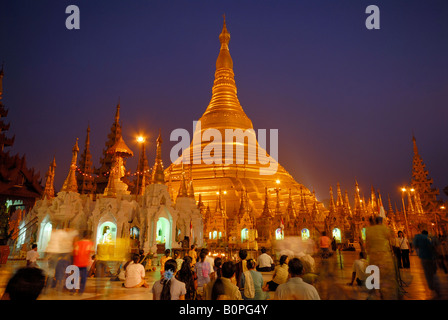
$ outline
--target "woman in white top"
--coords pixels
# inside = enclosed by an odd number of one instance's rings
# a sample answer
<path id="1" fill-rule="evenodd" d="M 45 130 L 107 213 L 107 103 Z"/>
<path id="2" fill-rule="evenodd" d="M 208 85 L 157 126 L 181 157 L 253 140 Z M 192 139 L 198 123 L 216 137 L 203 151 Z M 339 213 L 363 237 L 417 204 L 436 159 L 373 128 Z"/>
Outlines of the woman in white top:
<path id="1" fill-rule="evenodd" d="M 165 271 L 161 280 L 154 283 L 152 290 L 153 296 L 153 300 L 185 300 L 186 288 L 185 283 L 180 281 L 175 278 L 177 268 L 177 264 L 174 259 L 170 259 L 165 262 Z"/>
<path id="2" fill-rule="evenodd" d="M 399 250 L 399 254 L 397 258 L 399 257 L 399 261 L 398 262 L 399 268 L 403 267 L 404 268 L 410 268 L 409 251 L 410 247 L 408 239 L 404 236 L 402 231 L 398 231 L 398 237 L 396 240 L 396 246 L 399 248 L 396 250 Z"/>
<path id="3" fill-rule="evenodd" d="M 138 264 L 140 257 L 138 254 L 134 254 L 132 258 L 133 262 L 126 267 L 125 274 L 125 278 L 124 287 L 129 288 L 133 288 L 142 287 L 148 288 L 149 286 L 145 280 L 144 278 L 145 276 L 145 270 L 143 265 L 139 263 Z"/>

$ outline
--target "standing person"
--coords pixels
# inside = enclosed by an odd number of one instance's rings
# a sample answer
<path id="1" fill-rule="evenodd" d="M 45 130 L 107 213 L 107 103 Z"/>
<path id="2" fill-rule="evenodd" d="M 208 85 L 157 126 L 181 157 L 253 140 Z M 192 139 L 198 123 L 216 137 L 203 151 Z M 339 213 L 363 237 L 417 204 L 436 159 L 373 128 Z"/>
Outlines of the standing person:
<path id="1" fill-rule="evenodd" d="M 88 275 L 87 274 L 87 267 L 89 266 L 91 257 L 94 252 L 94 245 L 90 238 L 90 234 L 88 231 L 84 231 L 81 239 L 75 242 L 73 250 L 73 264 L 79 268 L 80 282 L 80 286 L 79 293 L 81 294 L 84 292 Z"/>
<path id="2" fill-rule="evenodd" d="M 358 286 L 363 286 L 367 277 L 367 275 L 365 272 L 368 265 L 368 263 L 366 259 L 365 258 L 365 253 L 361 251 L 359 254 L 359 259 L 355 260 L 353 264 L 352 271 L 352 275 L 351 282 L 350 282 L 346 284 L 352 286 L 355 280 L 356 280 Z"/>
<path id="3" fill-rule="evenodd" d="M 243 300 L 264 300 L 268 299 L 268 293 L 262 290 L 264 280 L 262 274 L 255 270 L 255 262 L 253 259 L 249 259 L 247 262 L 248 271 L 243 272 L 241 279 L 241 284 L 244 289 L 243 294 Z"/>
<path id="4" fill-rule="evenodd" d="M 204 294 L 205 300 L 243 300 L 239 287 L 232 283 L 231 279 L 234 275 L 236 270 L 236 265 L 231 261 L 225 261 L 222 266 L 222 276 L 207 285 L 204 289 L 205 289 Z"/>
<path id="5" fill-rule="evenodd" d="M 273 259 L 266 253 L 267 251 L 265 247 L 262 247 L 261 250 L 262 254 L 258 256 L 257 261 L 257 265 L 256 270 L 262 272 L 268 272 L 274 270 L 275 266 Z"/>
<path id="6" fill-rule="evenodd" d="M 164 267 L 167 260 L 172 259 L 170 256 L 171 251 L 169 250 L 171 249 L 166 249 L 164 253 L 164 256 L 161 257 L 160 263 L 161 267 L 160 269 L 161 277 L 163 278 L 164 271 Z"/>
<path id="7" fill-rule="evenodd" d="M 413 243 L 421 262 L 421 263 L 429 289 L 435 292 L 436 298 L 440 298 L 440 285 L 438 277 L 436 273 L 437 267 L 434 247 L 430 240 L 428 236 L 428 231 L 424 230 L 420 233 L 422 234 L 417 234 L 414 238 Z"/>
<path id="8" fill-rule="evenodd" d="M 176 276 L 177 264 L 174 258 L 166 261 L 164 268 L 165 272 L 161 280 L 155 282 L 152 288 L 153 300 L 185 300 L 186 288 L 185 283 L 182 282 L 176 279 L 175 274 Z"/>
<path id="9" fill-rule="evenodd" d="M 179 253 L 179 251 L 178 250 L 174 250 L 173 257 L 175 261 L 176 259 L 177 267 L 177 272 L 179 272 L 182 266 L 184 260 L 180 258 Z"/>
<path id="10" fill-rule="evenodd" d="M 124 287 L 129 288 L 135 288 L 142 287 L 149 288 L 149 286 L 144 278 L 145 278 L 145 270 L 144 266 L 140 263 L 139 264 L 140 259 L 140 255 L 138 254 L 134 254 L 132 258 L 133 263 L 128 265 L 125 271 L 125 278 Z"/>
<path id="11" fill-rule="evenodd" d="M 213 271 L 210 275 L 211 282 L 212 281 L 222 276 L 222 258 L 220 257 L 218 257 L 214 259 L 214 262 Z"/>
<path id="12" fill-rule="evenodd" d="M 247 271 L 247 259 L 246 261 L 247 255 L 247 250 L 243 249 L 240 249 L 238 254 L 240 259 L 237 263 L 236 266 L 235 277 L 237 286 L 241 289 L 239 290 L 243 289 L 241 285 L 241 276 L 243 272 Z"/>
<path id="13" fill-rule="evenodd" d="M 192 258 L 192 262 L 191 264 L 193 267 L 196 263 L 197 259 L 197 253 L 195 249 L 195 245 L 191 245 L 191 249 L 189 250 L 188 255 Z"/>
<path id="14" fill-rule="evenodd" d="M 275 267 L 273 276 L 271 281 L 267 282 L 267 283 L 263 290 L 268 291 L 275 291 L 279 285 L 287 282 L 288 278 L 288 264 L 289 260 L 287 255 L 282 255 L 279 261 L 279 265 Z"/>
<path id="15" fill-rule="evenodd" d="M 400 256 L 398 263 L 399 268 L 404 267 L 402 268 L 409 269 L 410 267 L 410 262 L 409 255 L 410 245 L 408 240 L 404 235 L 402 231 L 398 231 L 398 237 L 396 240 L 396 246 L 398 247 L 397 252 L 399 251 L 399 255 L 397 256 L 397 260 Z"/>
<path id="16" fill-rule="evenodd" d="M 196 274 L 193 270 L 191 264 L 192 258 L 188 255 L 184 257 L 180 271 L 176 275 L 176 279 L 184 283 L 185 283 L 186 289 L 185 300 L 195 300 L 197 295 L 198 282 L 198 278 Z"/>
<path id="17" fill-rule="evenodd" d="M 211 268 L 209 263 L 205 261 L 206 256 L 207 256 L 205 251 L 201 251 L 200 254 L 199 260 L 195 265 L 195 271 L 198 277 L 198 295 L 203 295 L 203 290 L 205 285 L 210 282 L 210 278 Z"/>
<path id="18" fill-rule="evenodd" d="M 325 231 L 323 231 L 320 238 L 319 239 L 319 247 L 323 258 L 327 258 L 329 257 L 330 251 L 331 239 L 327 236 Z"/>
<path id="19" fill-rule="evenodd" d="M 32 249 L 27 252 L 26 259 L 26 266 L 29 267 L 38 267 L 37 262 L 38 257 L 39 259 L 39 254 L 37 251 L 37 244 L 33 244 L 32 247 Z"/>
<path id="20" fill-rule="evenodd" d="M 287 282 L 279 285 L 276 290 L 274 296 L 274 300 L 320 300 L 320 297 L 315 287 L 303 281 L 301 277 L 303 274 L 303 265 L 299 258 L 294 258 L 289 261 L 288 266 L 288 270 L 290 278 Z"/>
<path id="21" fill-rule="evenodd" d="M 394 260 L 391 243 L 393 242 L 393 235 L 391 230 L 383 224 L 383 217 L 377 216 L 375 220 L 375 224 L 366 228 L 366 248 L 369 264 L 378 266 L 381 273 L 381 283 L 379 291 L 380 297 L 384 300 L 394 300 L 401 299 L 400 290 Z"/>

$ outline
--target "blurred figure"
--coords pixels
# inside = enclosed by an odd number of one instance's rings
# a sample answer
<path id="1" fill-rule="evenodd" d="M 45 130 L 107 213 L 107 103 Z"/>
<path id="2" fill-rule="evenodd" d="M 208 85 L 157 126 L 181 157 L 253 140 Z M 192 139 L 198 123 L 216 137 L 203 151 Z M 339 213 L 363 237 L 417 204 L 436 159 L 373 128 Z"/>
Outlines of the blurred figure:
<path id="1" fill-rule="evenodd" d="M 18 270 L 9 281 L 7 285 L 4 293 L 1 300 L 5 300 L 20 301 L 22 302 L 27 301 L 33 301 L 37 299 L 45 285 L 45 276 L 42 270 L 38 268 L 30 267 L 26 267 Z"/>
<path id="2" fill-rule="evenodd" d="M 364 286 L 367 275 L 365 272 L 368 265 L 364 252 L 361 251 L 359 254 L 359 259 L 355 260 L 353 264 L 352 271 L 352 275 L 351 282 L 347 283 L 347 285 L 352 286 L 355 280 L 358 286 Z"/>
<path id="3" fill-rule="evenodd" d="M 262 247 L 261 250 L 261 255 L 258 256 L 257 261 L 257 265 L 256 270 L 258 271 L 265 272 L 269 272 L 273 270 L 274 270 L 275 266 L 273 259 L 266 253 L 267 251 L 265 247 Z"/>
<path id="4" fill-rule="evenodd" d="M 201 250 L 199 258 L 199 261 L 197 261 L 194 267 L 196 273 L 198 277 L 198 295 L 202 296 L 203 294 L 203 290 L 205 285 L 210 282 L 210 279 L 211 267 L 209 263 L 205 261 L 207 255 L 205 251 Z"/>
<path id="5" fill-rule="evenodd" d="M 289 261 L 288 266 L 288 271 L 290 276 L 289 280 L 285 283 L 279 285 L 276 290 L 274 296 L 274 300 L 320 300 L 320 297 L 315 287 L 307 283 L 305 283 L 301 277 L 303 274 L 303 265 L 299 258 L 294 258 Z"/>
<path id="6" fill-rule="evenodd" d="M 429 289 L 436 293 L 436 298 L 440 298 L 440 285 L 438 277 L 436 273 L 437 269 L 436 259 L 434 247 L 430 240 L 428 236 L 428 231 L 424 230 L 420 233 L 422 234 L 417 234 L 414 238 L 413 243 L 421 262 L 421 263 Z"/>
<path id="7" fill-rule="evenodd" d="M 192 259 L 192 263 L 191 263 L 193 267 L 196 263 L 197 259 L 197 253 L 195 249 L 195 245 L 191 245 L 191 249 L 189 250 L 188 254 Z"/>
<path id="8" fill-rule="evenodd" d="M 331 239 L 327 236 L 325 231 L 324 231 L 319 239 L 319 247 L 321 252 L 322 258 L 328 258 L 330 255 L 330 253 Z"/>
<path id="9" fill-rule="evenodd" d="M 179 272 L 182 266 L 184 260 L 180 258 L 179 252 L 178 250 L 174 250 L 174 255 L 173 257 L 175 261 L 176 259 L 177 267 L 177 272 Z"/>
<path id="10" fill-rule="evenodd" d="M 172 259 L 170 255 L 171 252 L 170 249 L 166 249 L 164 253 L 164 256 L 161 257 L 160 263 L 161 267 L 160 270 L 161 276 L 163 279 L 164 269 L 165 271 L 164 267 L 167 260 Z"/>
<path id="11" fill-rule="evenodd" d="M 268 293 L 262 290 L 263 284 L 264 282 L 262 274 L 254 269 L 256 264 L 252 258 L 247 261 L 247 265 L 248 271 L 243 272 L 241 279 L 241 284 L 244 289 L 243 294 L 243 300 L 264 300 L 268 299 L 269 295 Z"/>
<path id="12" fill-rule="evenodd" d="M 66 279 L 68 275 L 66 272 L 66 268 L 70 265 L 71 265 L 71 256 L 68 254 L 63 254 L 58 260 L 56 264 L 55 271 L 55 277 L 54 275 L 55 283 L 55 287 L 57 291 L 62 292 L 64 288 Z"/>
<path id="13" fill-rule="evenodd" d="M 185 300 L 195 300 L 197 296 L 198 278 L 191 265 L 192 257 L 186 255 L 183 260 L 180 271 L 176 274 L 176 278 L 181 282 L 185 283 L 186 289 Z"/>
<path id="14" fill-rule="evenodd" d="M 152 289 L 153 296 L 153 300 L 185 300 L 186 288 L 185 283 L 182 282 L 176 279 L 175 274 L 176 276 L 177 264 L 174 258 L 166 261 L 164 268 L 165 272 L 161 280 L 155 282 Z"/>
<path id="15" fill-rule="evenodd" d="M 287 282 L 288 278 L 288 264 L 289 260 L 287 255 L 282 255 L 279 261 L 279 265 L 275 267 L 273 276 L 271 281 L 267 282 L 265 287 L 264 288 L 265 291 L 275 291 L 279 285 Z"/>
<path id="16" fill-rule="evenodd" d="M 32 247 L 32 249 L 27 252 L 26 259 L 26 266 L 29 267 L 36 268 L 38 267 L 37 262 L 38 257 L 39 259 L 39 254 L 37 251 L 37 244 L 33 244 Z"/>
<path id="17" fill-rule="evenodd" d="M 90 231 L 84 231 L 81 239 L 75 242 L 73 250 L 73 264 L 79 268 L 80 282 L 80 286 L 79 293 L 81 294 L 84 292 L 88 276 L 87 273 L 87 269 L 90 263 L 91 256 L 94 254 L 94 245 L 90 238 Z"/>
<path id="18" fill-rule="evenodd" d="M 386 300 L 396 300 L 401 298 L 398 280 L 397 277 L 397 270 L 395 268 L 394 258 L 391 245 L 393 241 L 393 236 L 391 231 L 388 227 L 384 226 L 382 217 L 377 216 L 375 220 L 375 224 L 366 228 L 366 248 L 368 256 L 369 264 L 372 265 L 378 266 L 381 276 L 380 281 L 381 285 L 379 291 L 381 299 Z"/>
<path id="19" fill-rule="evenodd" d="M 149 288 L 149 286 L 145 280 L 145 270 L 144 266 L 140 263 L 139 262 L 140 258 L 140 254 L 134 254 L 132 258 L 133 263 L 127 266 L 125 273 L 125 278 L 124 287 L 129 288 L 135 288 L 142 287 Z"/>
<path id="20" fill-rule="evenodd" d="M 236 270 L 236 265 L 231 261 L 225 261 L 222 266 L 222 277 L 218 278 L 209 284 L 204 288 L 204 294 L 205 300 L 243 300 L 239 287 L 232 283 L 231 279 L 234 275 Z"/>

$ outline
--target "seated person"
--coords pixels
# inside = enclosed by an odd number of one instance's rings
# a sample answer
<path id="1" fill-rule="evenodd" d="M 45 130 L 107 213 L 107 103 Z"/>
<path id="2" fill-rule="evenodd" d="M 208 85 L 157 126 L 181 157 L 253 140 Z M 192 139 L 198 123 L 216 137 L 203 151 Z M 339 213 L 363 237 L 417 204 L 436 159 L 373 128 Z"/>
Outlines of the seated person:
<path id="1" fill-rule="evenodd" d="M 359 254 L 359 259 L 355 260 L 353 265 L 353 269 L 351 282 L 350 282 L 346 284 L 352 286 L 355 280 L 355 278 L 358 285 L 359 286 L 365 285 L 365 281 L 368 275 L 365 272 L 368 265 L 368 263 L 366 259 L 365 258 L 365 253 L 361 251 Z"/>
<path id="2" fill-rule="evenodd" d="M 287 255 L 282 255 L 279 261 L 279 265 L 275 267 L 273 277 L 272 275 L 272 280 L 267 282 L 263 289 L 265 291 L 275 291 L 280 284 L 285 283 L 287 282 L 288 278 L 288 264 L 289 260 Z"/>
<path id="3" fill-rule="evenodd" d="M 144 278 L 145 276 L 145 270 L 142 264 L 139 263 L 140 258 L 140 254 L 134 254 L 132 259 L 133 263 L 128 265 L 126 268 L 125 273 L 125 278 L 124 287 L 129 288 L 133 288 L 142 287 L 149 288 L 149 283 L 148 285 Z"/>
<path id="4" fill-rule="evenodd" d="M 274 270 L 275 266 L 273 259 L 265 252 L 267 252 L 266 248 L 262 247 L 261 250 L 262 254 L 257 258 L 257 265 L 256 270 L 260 272 L 268 272 Z"/>

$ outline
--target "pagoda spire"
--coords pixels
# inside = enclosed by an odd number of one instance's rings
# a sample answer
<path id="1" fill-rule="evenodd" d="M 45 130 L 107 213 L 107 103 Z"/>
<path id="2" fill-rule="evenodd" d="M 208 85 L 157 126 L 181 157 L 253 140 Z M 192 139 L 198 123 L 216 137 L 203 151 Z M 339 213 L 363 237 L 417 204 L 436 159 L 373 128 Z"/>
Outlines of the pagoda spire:
<path id="1" fill-rule="evenodd" d="M 10 147 L 14 144 L 15 136 L 15 135 L 11 138 L 7 138 L 7 137 L 4 132 L 9 130 L 10 124 L 8 123 L 4 123 L 2 119 L 3 118 L 7 117 L 8 111 L 5 107 L 2 102 L 3 88 L 2 84 L 4 75 L 4 68 L 2 63 L 2 68 L 0 71 L 0 152 L 3 152 L 4 147 Z"/>
<path id="2" fill-rule="evenodd" d="M 226 21 L 224 16 L 223 27 L 219 36 L 219 40 L 221 45 L 218 57 L 216 61 L 216 67 L 214 83 L 212 90 L 212 96 L 209 105 L 200 120 L 202 131 L 208 128 L 214 128 L 220 130 L 225 130 L 226 128 L 241 129 L 253 129 L 252 123 L 243 110 L 237 96 L 237 87 L 234 79 L 233 62 L 229 49 L 230 34 L 227 29 Z M 223 119 L 223 114 L 227 115 Z"/>
<path id="3" fill-rule="evenodd" d="M 339 210 L 339 208 L 343 208 L 343 199 L 341 189 L 339 181 L 337 184 L 337 195 L 336 206 Z"/>
<path id="4" fill-rule="evenodd" d="M 331 186 L 330 187 L 330 198 L 329 207 L 330 215 L 332 212 L 333 214 L 335 210 L 335 206 L 333 194 L 333 190 Z"/>
<path id="5" fill-rule="evenodd" d="M 265 187 L 265 198 L 263 212 L 262 210 L 261 216 L 267 217 L 271 217 L 271 215 L 269 207 L 269 201 L 267 187 Z"/>
<path id="6" fill-rule="evenodd" d="M 117 103 L 116 110 L 113 124 L 112 124 L 110 132 L 107 137 L 107 140 L 105 146 L 102 157 L 100 160 L 100 167 L 94 171 L 98 176 L 96 180 L 97 189 L 96 192 L 99 193 L 103 193 L 108 183 L 110 173 L 112 168 L 113 162 L 113 154 L 107 152 L 118 142 L 122 135 L 122 131 L 120 123 L 120 103 Z"/>
<path id="7" fill-rule="evenodd" d="M 179 191 L 177 197 L 188 197 L 188 192 L 185 179 L 185 175 L 183 171 L 182 175 L 182 179 L 180 185 Z"/>
<path id="8" fill-rule="evenodd" d="M 43 193 L 43 197 L 41 198 L 46 199 L 44 198 L 50 199 L 54 198 L 55 194 L 55 189 L 54 185 L 55 177 L 55 172 L 56 164 L 55 157 L 54 155 L 52 163 L 50 164 L 49 169 L 46 174 L 46 180 L 45 187 Z"/>
<path id="9" fill-rule="evenodd" d="M 428 213 L 437 212 L 439 204 L 437 197 L 439 194 L 439 190 L 432 187 L 433 179 L 429 177 L 429 172 L 424 168 L 426 167 L 421 156 L 419 155 L 417 146 L 415 136 L 412 137 L 413 143 L 413 148 L 414 152 L 413 159 L 412 174 L 411 185 L 419 195 L 423 212 Z"/>
<path id="10" fill-rule="evenodd" d="M 394 212 L 391 201 L 390 196 L 388 193 L 388 209 L 387 214 L 390 219 L 394 216 Z"/>
<path id="11" fill-rule="evenodd" d="M 63 184 L 61 191 L 64 192 L 78 192 L 78 187 L 76 177 L 76 171 L 77 167 L 76 163 L 79 150 L 78 143 L 78 138 L 76 138 L 76 141 L 74 146 L 72 149 L 72 158 L 70 167 L 68 175 Z"/>
<path id="12" fill-rule="evenodd" d="M 122 181 L 122 178 L 125 177 L 126 171 L 124 162 L 124 158 L 133 156 L 133 152 L 129 148 L 124 141 L 120 134 L 118 141 L 106 152 L 111 155 L 113 160 L 111 168 L 109 173 L 107 186 L 104 190 L 103 194 L 108 197 L 115 197 L 119 194 L 131 194 L 128 190 L 128 185 Z"/>
<path id="13" fill-rule="evenodd" d="M 154 166 L 153 166 L 151 183 L 154 184 L 165 184 L 165 180 L 164 169 L 162 159 L 162 155 L 161 146 L 163 142 L 161 134 L 161 130 L 159 128 L 159 133 L 158 137 L 156 141 L 157 145 L 156 150 L 156 157 Z"/>
<path id="14" fill-rule="evenodd" d="M 348 192 L 349 191 L 345 190 L 345 197 L 343 202 L 344 210 L 349 216 L 352 216 L 352 211 L 350 205 Z"/>
<path id="15" fill-rule="evenodd" d="M 88 125 L 84 149 L 80 157 L 77 175 L 78 191 L 81 194 L 90 194 L 94 192 L 94 184 L 93 169 L 92 156 L 90 150 L 90 125 Z"/>

